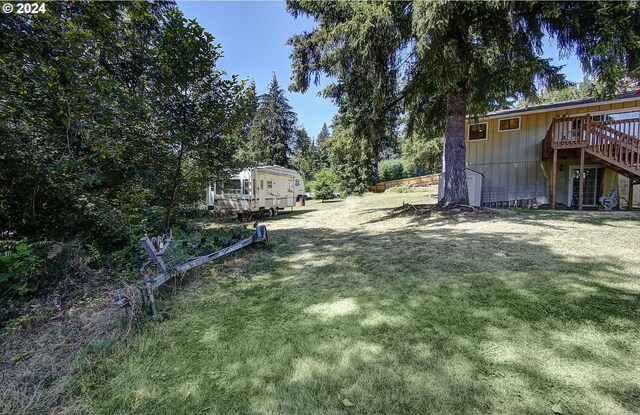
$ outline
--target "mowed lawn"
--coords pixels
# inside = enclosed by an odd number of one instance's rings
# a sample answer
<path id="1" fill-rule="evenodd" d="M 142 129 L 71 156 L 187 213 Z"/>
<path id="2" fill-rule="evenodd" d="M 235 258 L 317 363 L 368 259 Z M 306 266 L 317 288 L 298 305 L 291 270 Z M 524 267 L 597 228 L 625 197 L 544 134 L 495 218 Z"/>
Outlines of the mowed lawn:
<path id="1" fill-rule="evenodd" d="M 566 414 L 640 414 L 640 221 L 620 212 L 500 213 L 496 216 L 440 218 L 388 217 L 388 210 L 405 202 L 428 203 L 427 193 L 369 195 L 331 203 L 314 202 L 267 222 L 271 246 L 251 249 L 224 263 L 211 265 L 202 276 L 162 295 L 163 322 L 146 324 L 139 334 L 97 356 L 78 380 L 77 404 L 93 413 L 114 414 L 553 414 L 552 406 Z"/>

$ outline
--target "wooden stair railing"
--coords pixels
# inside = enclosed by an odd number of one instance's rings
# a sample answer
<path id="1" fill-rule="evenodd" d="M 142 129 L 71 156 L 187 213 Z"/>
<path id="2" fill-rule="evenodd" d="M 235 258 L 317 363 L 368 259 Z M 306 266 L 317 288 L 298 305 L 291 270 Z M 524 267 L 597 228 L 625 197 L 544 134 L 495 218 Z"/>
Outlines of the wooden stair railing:
<path id="1" fill-rule="evenodd" d="M 543 140 L 543 159 L 546 159 L 553 150 L 584 148 L 591 155 L 597 157 L 634 176 L 640 178 L 640 119 L 597 121 L 592 120 L 590 114 L 583 116 L 554 118 Z"/>
<path id="2" fill-rule="evenodd" d="M 587 148 L 592 153 L 599 155 L 600 157 L 614 162 L 640 174 L 640 139 L 630 134 L 638 134 L 638 127 L 640 119 L 628 120 L 610 122 L 592 122 L 591 131 Z"/>

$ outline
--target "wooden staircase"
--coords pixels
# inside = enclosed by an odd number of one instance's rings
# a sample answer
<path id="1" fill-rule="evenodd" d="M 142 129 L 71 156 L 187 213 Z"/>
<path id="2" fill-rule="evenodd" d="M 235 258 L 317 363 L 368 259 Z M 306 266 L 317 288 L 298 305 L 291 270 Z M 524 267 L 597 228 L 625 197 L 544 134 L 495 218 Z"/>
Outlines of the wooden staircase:
<path id="1" fill-rule="evenodd" d="M 640 183 L 640 118 L 617 120 L 596 121 L 588 114 L 583 116 L 554 118 L 547 132 L 542 144 L 543 152 L 542 156 L 543 160 L 553 156 L 552 180 L 550 193 L 551 199 L 551 206 L 555 206 L 556 171 L 558 151 L 579 149 L 582 169 L 584 166 L 584 157 L 589 156 L 610 169 L 629 178 L 632 184 Z"/>
<path id="2" fill-rule="evenodd" d="M 636 127 L 640 124 L 640 119 L 636 119 L 633 124 L 628 123 L 623 125 L 621 121 L 601 122 L 592 122 L 590 128 L 589 141 L 585 150 L 587 154 L 597 158 L 604 164 L 611 169 L 629 178 L 635 182 L 640 182 L 640 140 L 638 137 L 638 131 L 634 131 L 636 136 L 627 133 L 620 129 L 614 127 L 618 125 L 632 127 Z M 625 122 L 634 120 L 624 120 Z"/>

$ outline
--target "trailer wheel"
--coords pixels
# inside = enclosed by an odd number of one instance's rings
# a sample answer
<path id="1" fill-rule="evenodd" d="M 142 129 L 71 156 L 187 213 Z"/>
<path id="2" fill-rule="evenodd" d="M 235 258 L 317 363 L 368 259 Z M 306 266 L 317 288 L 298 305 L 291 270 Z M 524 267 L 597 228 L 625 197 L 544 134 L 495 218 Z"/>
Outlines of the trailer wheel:
<path id="1" fill-rule="evenodd" d="M 274 216 L 277 216 L 278 214 L 278 208 L 274 208 Z"/>
<path id="2" fill-rule="evenodd" d="M 275 216 L 274 210 L 275 209 L 271 208 L 269 210 L 268 216 L 271 217 Z"/>

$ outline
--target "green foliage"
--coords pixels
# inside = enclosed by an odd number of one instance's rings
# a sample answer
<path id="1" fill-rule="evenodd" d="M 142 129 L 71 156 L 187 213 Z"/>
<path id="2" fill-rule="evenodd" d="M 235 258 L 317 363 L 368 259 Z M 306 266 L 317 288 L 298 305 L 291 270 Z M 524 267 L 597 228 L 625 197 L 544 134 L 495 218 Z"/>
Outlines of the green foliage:
<path id="1" fill-rule="evenodd" d="M 339 190 L 343 195 L 356 194 L 362 194 L 366 189 L 367 185 L 373 182 L 375 169 L 374 162 L 361 149 L 354 147 L 354 143 L 357 139 L 352 127 L 344 127 L 341 125 L 335 125 L 333 136 L 323 142 L 319 149 L 328 153 L 330 165 L 336 176 Z"/>
<path id="2" fill-rule="evenodd" d="M 290 162 L 290 166 L 301 174 L 305 182 L 311 181 L 315 174 L 317 166 L 317 154 L 310 138 L 308 134 L 304 128 L 298 128 L 296 132 L 295 142 Z"/>
<path id="3" fill-rule="evenodd" d="M 389 160 L 384 160 L 378 163 L 378 181 L 389 181 L 393 180 L 402 179 L 409 176 L 410 173 L 408 164 L 405 160 L 399 159 L 393 159 Z"/>
<path id="4" fill-rule="evenodd" d="M 438 173 L 442 171 L 442 163 L 443 139 L 442 135 L 431 137 L 428 135 L 422 135 L 415 132 L 406 135 L 402 142 L 402 151 L 403 157 L 408 163 L 408 168 L 412 176 L 417 176 Z"/>
<path id="5" fill-rule="evenodd" d="M 317 173 L 313 186 L 314 198 L 319 199 L 323 201 L 325 200 L 335 198 L 334 193 L 338 190 L 339 186 L 338 179 L 335 173 L 330 169 L 323 169 Z"/>
<path id="6" fill-rule="evenodd" d="M 0 297 L 7 297 L 22 296 L 34 292 L 38 286 L 38 277 L 42 261 L 35 253 L 33 247 L 24 241 L 20 241 L 0 240 Z"/>
<path id="7" fill-rule="evenodd" d="M 440 171 L 441 167 L 441 153 L 435 156 L 440 158 L 432 164 L 430 158 L 432 149 L 428 146 L 436 141 L 434 140 L 430 141 L 422 141 L 413 143 L 412 147 L 415 151 L 404 153 L 412 157 L 409 159 L 404 158 L 398 159 L 392 159 L 380 161 L 378 165 L 378 182 L 396 180 L 413 177 L 436 173 Z"/>
<path id="8" fill-rule="evenodd" d="M 322 169 L 330 167 L 329 155 L 326 150 L 326 145 L 322 144 L 331 137 L 331 134 L 328 127 L 324 122 L 321 130 L 316 138 L 314 147 L 316 154 L 316 169 Z"/>
<path id="9" fill-rule="evenodd" d="M 517 107 L 525 107 L 535 105 L 567 101 L 590 97 L 598 94 L 597 93 L 598 87 L 595 82 L 586 77 L 585 77 L 582 82 L 575 84 L 571 84 L 559 89 L 549 89 L 544 91 L 536 96 L 529 99 L 524 99 L 518 103 Z"/>
<path id="10" fill-rule="evenodd" d="M 182 212 L 176 207 L 192 205 L 202 200 L 202 190 L 212 176 L 225 174 L 235 166 L 234 153 L 246 132 L 247 118 L 252 116 L 252 90 L 215 67 L 222 52 L 212 36 L 194 21 L 186 19 L 173 3 L 165 2 L 53 2 L 47 4 L 47 13 L 32 16 L 7 14 L 0 21 L 0 132 L 0 233 L 22 240 L 83 241 L 77 255 L 93 257 L 92 249 L 99 253 L 98 263 L 117 268 L 137 246 L 139 236 L 173 223 L 174 212 Z M 54 264 L 46 270 L 47 280 L 53 280 Z M 111 264 L 109 258 L 120 253 L 122 258 Z"/>
<path id="11" fill-rule="evenodd" d="M 408 186 L 399 185 L 387 189 L 383 192 L 386 193 L 407 193 L 411 192 L 412 187 Z"/>
<path id="12" fill-rule="evenodd" d="M 247 157 L 253 162 L 278 165 L 286 167 L 289 163 L 290 146 L 295 141 L 297 116 L 290 105 L 274 73 L 266 94 L 261 95 L 258 100 L 258 106 L 248 134 L 249 140 L 247 144 Z"/>

